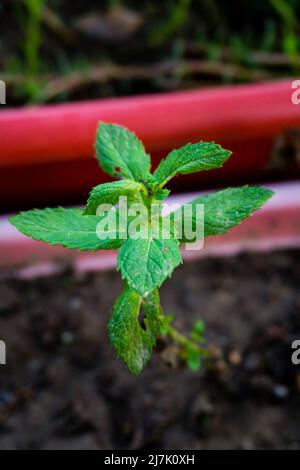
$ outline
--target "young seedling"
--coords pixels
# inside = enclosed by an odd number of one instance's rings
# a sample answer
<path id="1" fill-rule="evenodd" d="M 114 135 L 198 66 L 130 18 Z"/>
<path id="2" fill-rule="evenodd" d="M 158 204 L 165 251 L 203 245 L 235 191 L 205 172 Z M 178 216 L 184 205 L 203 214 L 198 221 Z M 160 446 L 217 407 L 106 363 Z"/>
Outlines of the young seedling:
<path id="1" fill-rule="evenodd" d="M 231 152 L 214 143 L 201 142 L 184 146 L 171 152 L 160 163 L 154 172 L 150 173 L 151 163 L 142 143 L 136 136 L 125 128 L 113 124 L 99 123 L 96 142 L 96 156 L 104 171 L 119 181 L 97 185 L 91 192 L 84 210 L 79 209 L 49 208 L 42 210 L 36 209 L 18 214 L 10 219 L 12 224 L 29 237 L 52 244 L 59 244 L 68 248 L 84 250 L 118 249 L 118 259 L 117 268 L 121 273 L 125 289 L 116 301 L 108 328 L 109 337 L 118 355 L 134 374 L 139 374 L 150 357 L 157 338 L 162 335 L 166 335 L 176 342 L 181 356 L 192 370 L 197 370 L 206 355 L 205 342 L 203 338 L 204 324 L 197 321 L 189 338 L 184 336 L 172 326 L 172 316 L 164 316 L 159 297 L 159 289 L 163 283 L 182 262 L 180 244 L 188 242 L 196 242 L 200 237 L 196 230 L 192 231 L 193 237 L 187 237 L 183 226 L 188 221 L 193 229 L 197 229 L 197 206 L 204 206 L 203 237 L 225 233 L 262 206 L 272 196 L 272 191 L 259 186 L 230 188 L 201 196 L 171 213 L 168 224 L 163 224 L 167 217 L 162 214 L 163 201 L 170 193 L 165 187 L 169 180 L 179 174 L 186 174 L 223 167 Z M 152 210 L 158 216 L 152 219 Z M 190 209 L 186 217 L 184 208 Z"/>

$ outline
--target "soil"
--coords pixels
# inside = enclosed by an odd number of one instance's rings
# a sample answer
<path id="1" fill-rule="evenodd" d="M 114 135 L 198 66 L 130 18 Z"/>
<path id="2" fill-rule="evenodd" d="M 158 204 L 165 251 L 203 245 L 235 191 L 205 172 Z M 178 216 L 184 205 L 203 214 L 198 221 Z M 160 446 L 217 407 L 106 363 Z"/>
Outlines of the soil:
<path id="1" fill-rule="evenodd" d="M 0 335 L 7 345 L 7 366 L 0 366 L 0 449 L 279 449 L 300 449 L 300 368 L 291 363 L 291 342 L 300 338 L 300 250 L 264 254 L 244 254 L 228 259 L 214 258 L 191 262 L 178 269 L 162 289 L 162 301 L 167 313 L 174 312 L 177 326 L 187 333 L 195 320 L 200 318 L 206 321 L 208 342 L 220 356 L 218 370 L 194 373 L 179 364 L 168 365 L 166 350 L 161 343 L 141 376 L 133 377 L 116 357 L 107 339 L 106 326 L 115 296 L 122 290 L 119 275 L 113 272 L 81 274 L 66 270 L 53 277 L 27 281 L 13 279 L 0 282 Z"/>

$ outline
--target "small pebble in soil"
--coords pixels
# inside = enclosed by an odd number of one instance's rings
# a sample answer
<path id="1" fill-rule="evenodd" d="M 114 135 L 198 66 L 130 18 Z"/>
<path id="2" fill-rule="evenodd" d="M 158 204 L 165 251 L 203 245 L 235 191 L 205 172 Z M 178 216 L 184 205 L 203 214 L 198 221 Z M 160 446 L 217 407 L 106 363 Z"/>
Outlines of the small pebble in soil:
<path id="1" fill-rule="evenodd" d="M 228 359 L 229 363 L 233 365 L 233 366 L 237 366 L 241 364 L 242 358 L 242 357 L 239 351 L 235 350 L 231 351 L 230 351 L 228 355 Z"/>
<path id="2" fill-rule="evenodd" d="M 61 335 L 61 342 L 66 345 L 72 344 L 74 340 L 74 334 L 72 332 L 68 331 L 64 331 Z"/>
<path id="3" fill-rule="evenodd" d="M 77 297 L 73 297 L 69 300 L 68 304 L 68 308 L 71 310 L 69 311 L 79 311 L 82 307 L 82 302 L 81 298 Z"/>
<path id="4" fill-rule="evenodd" d="M 275 384 L 272 391 L 274 396 L 278 399 L 281 400 L 285 400 L 289 395 L 289 390 L 285 385 L 281 384 Z"/>

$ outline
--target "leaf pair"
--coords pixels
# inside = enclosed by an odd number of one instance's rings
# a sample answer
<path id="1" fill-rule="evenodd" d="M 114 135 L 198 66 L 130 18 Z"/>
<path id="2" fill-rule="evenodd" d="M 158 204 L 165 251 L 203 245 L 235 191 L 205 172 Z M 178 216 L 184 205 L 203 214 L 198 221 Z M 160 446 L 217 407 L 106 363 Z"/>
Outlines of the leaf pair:
<path id="1" fill-rule="evenodd" d="M 188 144 L 169 153 L 167 157 L 161 161 L 152 176 L 150 173 L 151 163 L 149 155 L 145 151 L 143 144 L 133 133 L 123 127 L 111 124 L 100 123 L 97 134 L 96 147 L 96 155 L 99 162 L 103 169 L 110 175 L 117 178 L 130 179 L 139 182 L 144 182 L 151 181 L 155 189 L 163 187 L 167 182 L 178 174 L 186 174 L 213 169 L 220 168 L 230 156 L 231 152 L 214 143 L 200 142 L 193 144 Z"/>

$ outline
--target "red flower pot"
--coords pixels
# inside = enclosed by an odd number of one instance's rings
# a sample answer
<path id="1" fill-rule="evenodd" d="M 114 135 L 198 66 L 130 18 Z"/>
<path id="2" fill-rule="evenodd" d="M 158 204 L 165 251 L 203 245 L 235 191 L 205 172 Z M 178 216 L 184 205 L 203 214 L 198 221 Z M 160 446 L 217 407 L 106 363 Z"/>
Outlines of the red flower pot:
<path id="1" fill-rule="evenodd" d="M 173 185 L 177 190 L 198 189 L 232 183 L 249 182 L 255 180 L 281 179 L 299 175 L 299 166 L 292 161 L 284 161 L 279 172 L 272 162 L 277 137 L 289 129 L 300 128 L 300 106 L 293 105 L 291 99 L 292 92 L 290 80 L 276 83 L 228 87 L 130 98 L 111 99 L 89 102 L 7 110 L 2 111 L 0 115 L 0 170 L 1 174 L 0 197 L 1 210 L 70 203 L 84 202 L 90 187 L 106 180 L 107 176 L 103 174 L 94 158 L 93 146 L 97 124 L 100 120 L 122 124 L 135 131 L 145 143 L 147 149 L 153 156 L 154 164 L 172 148 L 180 146 L 189 141 L 213 140 L 232 150 L 234 154 L 222 170 L 208 172 L 177 179 Z"/>

